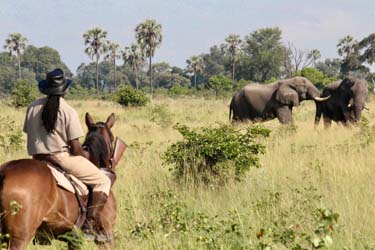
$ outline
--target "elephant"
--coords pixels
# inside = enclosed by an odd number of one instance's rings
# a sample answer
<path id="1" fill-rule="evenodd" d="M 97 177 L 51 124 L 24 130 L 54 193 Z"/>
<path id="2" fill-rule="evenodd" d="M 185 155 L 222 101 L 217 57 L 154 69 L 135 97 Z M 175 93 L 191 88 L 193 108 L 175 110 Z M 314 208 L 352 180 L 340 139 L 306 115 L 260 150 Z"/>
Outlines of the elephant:
<path id="1" fill-rule="evenodd" d="M 288 79 L 282 80 L 269 84 L 249 84 L 233 95 L 229 109 L 229 120 L 236 121 L 244 121 L 248 120 L 257 122 L 258 121 L 265 121 L 273 119 L 277 117 L 281 124 L 286 124 L 293 123 L 292 110 L 294 106 L 299 106 L 301 101 L 311 99 L 319 102 L 329 99 L 329 97 L 321 98 L 320 95 L 320 91 L 315 87 L 311 81 L 303 77 L 296 77 Z"/>
<path id="2" fill-rule="evenodd" d="M 368 96 L 368 85 L 366 81 L 362 79 L 352 78 L 345 78 L 343 81 L 339 80 L 331 83 L 324 87 L 322 92 L 321 97 L 330 96 L 330 99 L 322 103 L 316 103 L 315 127 L 319 124 L 321 116 L 323 113 L 324 127 L 328 128 L 331 126 L 332 120 L 338 123 L 342 123 L 346 126 L 351 123 L 355 123 L 360 120 L 362 111 L 366 108 L 365 106 Z"/>

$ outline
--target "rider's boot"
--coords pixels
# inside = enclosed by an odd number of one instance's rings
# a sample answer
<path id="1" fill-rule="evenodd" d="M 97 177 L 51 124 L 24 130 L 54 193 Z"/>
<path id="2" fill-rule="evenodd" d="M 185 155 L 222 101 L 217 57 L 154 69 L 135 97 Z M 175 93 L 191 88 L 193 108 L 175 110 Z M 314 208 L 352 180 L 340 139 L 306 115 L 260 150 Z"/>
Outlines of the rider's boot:
<path id="1" fill-rule="evenodd" d="M 110 240 L 103 226 L 101 218 L 101 214 L 108 197 L 104 192 L 92 192 L 89 199 L 87 214 L 85 223 L 82 227 L 82 230 L 87 240 L 95 240 L 99 242 L 107 242 Z"/>

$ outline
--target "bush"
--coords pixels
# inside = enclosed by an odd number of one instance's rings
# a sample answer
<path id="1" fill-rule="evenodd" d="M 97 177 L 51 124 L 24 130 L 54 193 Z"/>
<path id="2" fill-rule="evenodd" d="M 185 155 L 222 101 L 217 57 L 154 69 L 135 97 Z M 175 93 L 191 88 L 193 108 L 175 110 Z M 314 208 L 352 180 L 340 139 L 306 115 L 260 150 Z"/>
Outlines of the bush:
<path id="1" fill-rule="evenodd" d="M 168 94 L 172 96 L 188 95 L 189 93 L 189 88 L 180 86 L 181 85 L 174 85 L 171 89 L 170 87 Z"/>
<path id="2" fill-rule="evenodd" d="M 12 91 L 12 104 L 16 106 L 17 107 L 23 107 L 27 106 L 38 97 L 38 93 L 35 86 L 34 86 L 28 81 L 24 79 L 20 79 L 15 82 L 15 85 Z"/>
<path id="3" fill-rule="evenodd" d="M 234 83 L 236 84 L 233 86 L 233 90 L 235 91 L 239 91 L 240 90 L 247 85 L 251 83 L 251 81 L 246 80 L 242 78 L 238 81 Z"/>
<path id="4" fill-rule="evenodd" d="M 0 149 L 7 153 L 13 152 L 22 149 L 24 141 L 23 138 L 22 130 L 17 125 L 15 121 L 10 118 L 12 117 L 6 116 L 4 117 L 0 117 L 0 118 L 2 122 L 0 125 Z"/>
<path id="5" fill-rule="evenodd" d="M 220 91 L 225 91 L 232 90 L 232 81 L 227 77 L 223 75 L 218 75 L 210 77 L 208 87 L 214 89 L 216 97 L 217 96 L 218 96 Z"/>
<path id="6" fill-rule="evenodd" d="M 184 139 L 171 145 L 163 155 L 164 163 L 169 163 L 174 165 L 174 173 L 177 179 L 187 181 L 191 179 L 195 182 L 202 181 L 206 183 L 219 180 L 219 181 L 226 180 L 232 177 L 238 180 L 252 167 L 260 167 L 258 155 L 265 153 L 265 146 L 255 141 L 259 137 L 268 137 L 271 131 L 259 125 L 245 128 L 243 131 L 227 125 L 221 125 L 217 128 L 206 127 L 199 129 L 193 129 L 186 126 L 177 124 L 174 128 L 178 130 L 182 135 Z"/>
<path id="7" fill-rule="evenodd" d="M 149 100 L 148 96 L 143 92 L 135 89 L 129 85 L 121 85 L 115 95 L 115 101 L 124 106 L 145 106 Z"/>
<path id="8" fill-rule="evenodd" d="M 247 205 L 245 211 L 233 210 L 224 210 L 217 214 L 213 211 L 201 211 L 185 202 L 174 192 L 170 190 L 156 190 L 143 197 L 143 202 L 151 207 L 150 214 L 146 213 L 141 219 L 131 226 L 130 234 L 133 238 L 137 238 L 141 241 L 145 239 L 154 239 L 161 235 L 173 240 L 173 249 L 255 249 L 259 250 L 284 249 L 304 250 L 333 249 L 335 232 L 339 232 L 341 227 L 338 223 L 339 214 L 326 207 L 322 206 L 322 197 L 313 186 L 309 186 L 302 189 L 291 189 L 287 194 L 269 191 L 265 192 L 262 197 Z"/>
<path id="9" fill-rule="evenodd" d="M 165 105 L 154 105 L 156 106 L 152 108 L 151 112 L 151 116 L 150 121 L 154 122 L 164 128 L 169 127 L 172 123 L 172 115 L 167 106 Z"/>
<path id="10" fill-rule="evenodd" d="M 172 237 L 179 242 L 175 249 L 246 249 L 248 236 L 241 228 L 243 217 L 236 211 L 230 211 L 223 215 L 211 216 L 203 212 L 192 209 L 171 191 L 159 191 L 143 197 L 149 201 L 147 202 L 152 204 L 153 214 L 152 218 L 145 218 L 146 220 L 136 223 L 132 228 L 130 232 L 132 237 L 143 239 L 152 238 L 161 233 L 167 237 Z M 189 248 L 183 247 L 186 243 L 185 242 L 187 234 L 190 241 Z M 231 248 L 225 248 L 225 246 L 231 246 Z"/>
<path id="11" fill-rule="evenodd" d="M 94 88 L 90 89 L 82 87 L 81 85 L 75 84 L 73 82 L 73 84 L 69 91 L 66 95 L 65 97 L 68 99 L 76 99 L 80 100 L 90 98 L 97 98 L 97 94 L 95 89 Z"/>
<path id="12" fill-rule="evenodd" d="M 329 83 L 336 81 L 338 79 L 335 77 L 329 77 L 325 75 L 324 74 L 324 73 L 315 68 L 312 68 L 308 67 L 298 71 L 293 75 L 297 76 L 301 76 L 304 77 L 308 79 L 315 85 L 319 88 L 323 88 L 325 86 Z"/>

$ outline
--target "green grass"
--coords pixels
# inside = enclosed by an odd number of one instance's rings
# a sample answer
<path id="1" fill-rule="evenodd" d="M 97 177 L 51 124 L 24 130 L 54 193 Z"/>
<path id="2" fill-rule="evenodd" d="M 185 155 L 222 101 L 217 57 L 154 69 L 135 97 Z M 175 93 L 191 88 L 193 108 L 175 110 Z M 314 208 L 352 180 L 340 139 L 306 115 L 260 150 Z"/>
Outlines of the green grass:
<path id="1" fill-rule="evenodd" d="M 373 170 L 375 166 L 375 143 L 371 140 L 374 132 L 372 127 L 375 122 L 375 103 L 371 102 L 367 105 L 369 110 L 363 112 L 370 125 L 347 128 L 335 124 L 328 130 L 323 130 L 322 121 L 318 128 L 314 129 L 315 104 L 311 102 L 305 102 L 293 111 L 296 127 L 281 126 L 276 119 L 263 124 L 272 130 L 271 137 L 266 141 L 267 151 L 265 155 L 261 155 L 261 168 L 251 170 L 245 180 L 239 183 L 231 182 L 223 186 L 182 186 L 175 182 L 167 166 L 163 165 L 160 157 L 170 144 L 182 138 L 171 126 L 178 122 L 193 127 L 214 125 L 218 122 L 228 123 L 228 100 L 211 100 L 188 98 L 174 99 L 160 98 L 154 100 L 144 108 L 124 108 L 114 103 L 94 100 L 86 101 L 69 101 L 77 110 L 84 128 L 84 113 L 89 112 L 96 120 L 105 120 L 113 111 L 117 117 L 113 130 L 114 134 L 125 140 L 129 146 L 117 169 L 118 176 L 114 189 L 118 205 L 116 228 L 116 249 L 261 249 L 260 242 L 273 244 L 273 249 L 289 249 L 279 243 L 272 243 L 272 239 L 278 239 L 277 232 L 287 229 L 295 233 L 306 232 L 312 233 L 318 224 L 313 215 L 317 208 L 327 208 L 339 214 L 338 223 L 331 234 L 333 242 L 329 249 L 375 249 L 375 177 Z M 18 126 L 22 127 L 25 109 L 16 109 L 0 104 L 2 118 L 8 116 L 15 120 Z M 5 161 L 26 156 L 26 145 L 23 150 L 10 154 L 0 153 L 0 160 Z M 54 240 L 52 247 L 29 245 L 31 250 L 48 249 L 66 249 L 66 245 Z M 156 105 L 163 105 L 164 115 L 159 117 L 158 123 L 152 120 Z M 96 249 L 92 244 L 85 244 L 82 249 Z M 162 123 L 159 119 L 169 119 L 171 122 Z M 262 229 L 266 230 L 264 236 L 259 236 Z M 302 242 L 298 235 L 294 242 Z M 275 222 L 285 223 L 275 227 Z"/>

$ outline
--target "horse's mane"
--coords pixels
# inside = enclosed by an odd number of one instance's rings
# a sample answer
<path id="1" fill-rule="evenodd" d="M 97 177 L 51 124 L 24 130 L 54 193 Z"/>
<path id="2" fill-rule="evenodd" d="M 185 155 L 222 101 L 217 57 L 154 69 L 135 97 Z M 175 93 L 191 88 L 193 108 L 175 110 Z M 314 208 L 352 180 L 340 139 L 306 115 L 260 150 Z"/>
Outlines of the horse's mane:
<path id="1" fill-rule="evenodd" d="M 94 157 L 97 162 L 99 162 L 99 166 L 97 167 L 102 167 L 106 166 L 106 164 L 105 160 L 110 158 L 109 153 L 108 155 L 107 145 L 105 140 L 102 134 L 101 135 L 98 128 L 104 126 L 107 130 L 112 141 L 113 136 L 111 132 L 108 128 L 105 123 L 101 122 L 97 122 L 93 127 L 89 128 L 89 131 L 86 136 L 85 140 L 83 144 L 83 147 L 87 148 L 87 149 L 92 157 Z"/>

